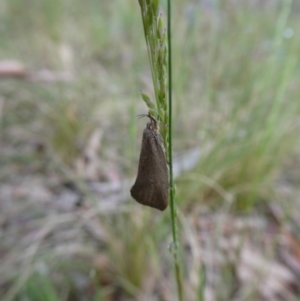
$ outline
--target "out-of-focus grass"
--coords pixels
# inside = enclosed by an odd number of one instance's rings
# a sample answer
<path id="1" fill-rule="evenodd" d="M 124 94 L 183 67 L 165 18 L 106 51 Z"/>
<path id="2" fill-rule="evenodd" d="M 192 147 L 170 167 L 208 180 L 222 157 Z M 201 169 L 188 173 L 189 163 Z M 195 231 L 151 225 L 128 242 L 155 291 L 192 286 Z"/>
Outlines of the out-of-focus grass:
<path id="1" fill-rule="evenodd" d="M 150 212 L 143 212 L 138 210 L 123 214 L 118 214 L 106 221 L 105 226 L 107 237 L 107 246 L 110 263 L 112 269 L 111 273 L 119 286 L 133 296 L 140 294 L 144 291 L 145 295 L 147 290 L 149 295 L 157 286 L 155 279 L 161 278 L 163 270 L 168 265 L 159 263 L 159 258 L 161 255 L 158 251 L 161 235 L 159 234 L 162 226 L 159 220 Z M 124 254 L 126 254 L 126 260 L 124 260 Z"/>
<path id="2" fill-rule="evenodd" d="M 249 0 L 242 3 L 235 1 L 212 1 L 198 2 L 174 1 L 174 18 L 173 39 L 174 51 L 175 149 L 183 149 L 190 145 L 201 145 L 201 158 L 193 173 L 187 174 L 178 181 L 177 195 L 181 205 L 199 206 L 203 202 L 216 205 L 222 204 L 225 200 L 234 201 L 235 209 L 250 210 L 262 201 L 271 198 L 275 179 L 285 173 L 284 164 L 292 155 L 297 154 L 300 104 L 298 100 L 300 72 L 298 55 L 300 50 L 299 33 L 299 4 L 295 2 L 287 19 L 290 1 L 269 1 L 259 4 Z M 72 82 L 55 84 L 29 83 L 8 80 L 0 81 L 0 96 L 4 103 L 1 118 L 1 143 L 11 146 L 17 151 L 16 155 L 1 154 L 2 173 L 12 175 L 16 169 L 11 169 L 10 164 L 15 162 L 31 165 L 44 157 L 28 156 L 27 146 L 34 142 L 42 142 L 59 156 L 62 162 L 71 165 L 78 155 L 78 145 L 84 143 L 91 130 L 100 123 L 107 125 L 104 148 L 106 152 L 117 149 L 118 155 L 117 162 L 126 172 L 137 163 L 137 147 L 141 141 L 135 137 L 140 123 L 136 121 L 135 116 L 146 111 L 139 100 L 139 88 L 151 93 L 151 79 L 139 10 L 138 1 L 92 1 L 66 0 L 44 1 L 0 0 L 0 59 L 20 59 L 31 71 L 46 68 L 56 71 L 66 70 L 72 72 L 75 78 Z M 147 279 L 153 281 L 152 276 L 163 279 L 158 262 L 164 259 L 156 254 L 165 243 L 167 231 L 163 221 L 161 227 L 153 226 L 146 217 L 144 221 L 126 214 L 103 220 L 107 233 L 105 248 L 110 259 L 111 284 L 113 290 L 116 286 L 132 296 L 137 296 L 144 287 Z M 51 283 L 40 284 L 33 276 L 20 293 L 34 301 L 37 288 L 45 287 L 48 300 L 55 300 L 56 294 L 49 288 Z M 235 285 L 230 286 L 231 266 L 221 276 L 229 289 L 226 295 L 230 297 Z M 152 230 L 158 231 L 153 236 Z"/>
<path id="3" fill-rule="evenodd" d="M 36 301 L 40 300 L 51 301 L 56 301 L 61 300 L 56 292 L 54 287 L 51 282 L 48 278 L 42 275 L 37 274 L 37 275 L 32 276 L 26 283 L 22 289 L 20 293 L 20 300 L 22 300 L 22 296 L 26 296 L 30 299 L 28 300 Z"/>
<path id="4" fill-rule="evenodd" d="M 222 11 L 224 19 L 220 23 L 218 29 L 212 30 L 213 44 L 208 46 L 210 50 L 209 60 L 205 67 L 199 70 L 206 70 L 205 95 L 203 102 L 199 101 L 204 135 L 203 144 L 204 148 L 201 160 L 192 179 L 188 174 L 185 183 L 189 182 L 181 192 L 180 199 L 185 200 L 189 198 L 195 202 L 201 200 L 221 200 L 220 196 L 215 187 L 220 186 L 234 197 L 238 209 L 246 209 L 261 200 L 265 190 L 269 189 L 269 185 L 281 169 L 283 163 L 299 143 L 298 137 L 299 125 L 297 121 L 297 115 L 300 109 L 299 103 L 293 94 L 296 72 L 299 67 L 297 56 L 300 46 L 299 41 L 288 33 L 295 33 L 300 29 L 293 25 L 293 19 L 287 22 L 291 1 L 283 1 L 272 14 L 266 15 L 265 11 L 258 11 L 254 14 L 249 13 L 247 6 L 238 8 L 239 12 L 236 16 L 233 9 L 227 14 Z M 212 185 L 202 182 L 203 176 L 210 179 Z"/>

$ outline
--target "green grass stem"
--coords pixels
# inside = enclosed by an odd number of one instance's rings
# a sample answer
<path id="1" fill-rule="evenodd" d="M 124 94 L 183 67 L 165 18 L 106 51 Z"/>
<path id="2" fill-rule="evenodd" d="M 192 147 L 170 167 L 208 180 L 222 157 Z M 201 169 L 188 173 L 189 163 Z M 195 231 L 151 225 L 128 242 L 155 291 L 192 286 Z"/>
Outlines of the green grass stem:
<path id="1" fill-rule="evenodd" d="M 175 191 L 173 175 L 172 147 L 172 56 L 171 18 L 171 2 L 172 1 L 168 0 L 168 60 L 168 75 L 169 83 L 168 87 L 169 91 L 168 96 L 169 118 L 168 117 L 169 125 L 168 145 L 169 161 L 169 168 L 170 188 L 169 192 L 170 198 L 170 208 L 172 228 L 173 244 L 172 252 L 174 261 L 176 280 L 177 284 L 178 296 L 179 301 L 183 301 L 183 295 L 181 274 L 179 261 L 178 258 L 178 234 L 177 217 L 175 205 Z"/>

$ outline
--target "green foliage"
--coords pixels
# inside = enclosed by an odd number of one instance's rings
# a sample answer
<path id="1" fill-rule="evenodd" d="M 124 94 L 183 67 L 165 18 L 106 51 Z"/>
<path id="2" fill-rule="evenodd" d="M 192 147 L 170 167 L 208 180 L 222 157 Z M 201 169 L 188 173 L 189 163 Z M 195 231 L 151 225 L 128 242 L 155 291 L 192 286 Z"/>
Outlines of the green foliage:
<path id="1" fill-rule="evenodd" d="M 147 285 L 147 281 L 153 277 L 158 280 L 161 275 L 161 267 L 159 266 L 158 255 L 159 242 L 158 239 L 160 230 L 156 222 L 153 223 L 153 216 L 152 212 L 147 212 L 138 210 L 127 213 L 120 214 L 105 219 L 104 224 L 107 236 L 107 249 L 111 267 L 111 271 L 118 284 L 129 294 L 135 296 Z M 124 255 L 127 258 L 124 260 Z"/>
<path id="2" fill-rule="evenodd" d="M 299 102 L 291 97 L 292 81 L 298 63 L 296 57 L 300 45 L 298 41 L 292 38 L 288 39 L 284 37 L 285 30 L 291 26 L 287 20 L 291 2 L 286 0 L 274 14 L 267 15 L 263 12 L 258 12 L 254 15 L 241 5 L 238 9 L 239 13 L 235 15 L 233 11 L 225 12 L 221 27 L 210 30 L 213 37 L 209 61 L 202 66 L 202 70 L 208 70 L 205 85 L 205 94 L 197 100 L 202 103 L 201 107 L 203 118 L 202 123 L 205 133 L 203 144 L 208 146 L 203 148 L 200 161 L 195 171 L 194 179 L 188 185 L 186 181 L 180 197 L 185 197 L 195 201 L 200 199 L 216 201 L 219 205 L 223 198 L 215 187 L 219 186 L 236 200 L 235 205 L 237 209 L 250 209 L 265 196 L 266 191 L 277 176 L 287 157 L 299 142 L 295 117 L 300 110 Z M 202 180 L 205 175 L 214 185 L 208 185 Z M 277 27 L 273 26 L 277 19 Z M 205 25 L 199 24 L 200 29 Z M 191 179 L 188 174 L 186 180 Z M 244 18 L 238 18 L 240 14 Z"/>
<path id="3" fill-rule="evenodd" d="M 152 81 L 154 89 L 156 101 L 156 105 L 151 101 L 149 96 L 142 92 L 142 97 L 153 116 L 160 121 L 160 131 L 164 140 L 167 149 L 168 138 L 167 140 L 168 130 L 167 131 L 168 122 L 167 88 L 167 39 L 166 30 L 163 26 L 162 15 L 159 11 L 159 1 L 157 0 L 151 1 L 139 0 L 141 10 L 144 32 L 145 39 L 147 47 L 152 77 Z"/>
<path id="4" fill-rule="evenodd" d="M 45 275 L 38 274 L 34 274 L 34 275 L 30 277 L 23 287 L 19 294 L 20 295 L 15 298 L 15 301 L 24 300 L 24 298 L 26 298 L 31 301 L 41 301 L 39 300 L 48 301 L 59 301 L 61 300 L 57 294 L 55 289 L 50 279 Z"/>

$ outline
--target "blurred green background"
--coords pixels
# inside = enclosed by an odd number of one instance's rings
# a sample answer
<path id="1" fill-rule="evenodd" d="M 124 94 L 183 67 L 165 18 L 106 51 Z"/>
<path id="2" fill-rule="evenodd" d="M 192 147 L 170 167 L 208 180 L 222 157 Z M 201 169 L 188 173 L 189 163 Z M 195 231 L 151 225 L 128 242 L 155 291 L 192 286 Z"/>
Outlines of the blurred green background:
<path id="1" fill-rule="evenodd" d="M 40 301 L 75 300 L 177 300 L 170 247 L 171 229 L 168 209 L 162 213 L 135 203 L 129 193 L 137 168 L 142 131 L 146 123 L 146 119 L 137 119 L 137 115 L 147 113 L 147 109 L 140 96 L 141 89 L 154 98 L 138 0 L 51 0 L 0 0 L 0 300 Z M 299 192 L 300 90 L 300 2 L 290 0 L 219 0 L 185 1 L 173 0 L 174 146 L 175 162 L 191 159 L 190 150 L 197 154 L 188 171 L 181 172 L 176 180 L 179 223 L 180 254 L 183 271 L 185 300 L 300 300 L 300 197 Z M 166 25 L 166 1 L 161 1 L 161 10 Z"/>

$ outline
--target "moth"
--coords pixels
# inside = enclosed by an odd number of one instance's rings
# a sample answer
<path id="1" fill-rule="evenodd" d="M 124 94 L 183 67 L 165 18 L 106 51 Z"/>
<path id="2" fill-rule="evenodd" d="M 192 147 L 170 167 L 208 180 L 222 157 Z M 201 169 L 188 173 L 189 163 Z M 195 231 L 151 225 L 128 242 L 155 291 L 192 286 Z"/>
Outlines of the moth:
<path id="1" fill-rule="evenodd" d="M 168 205 L 168 197 L 169 185 L 167 161 L 162 137 L 159 131 L 157 121 L 149 114 L 140 116 L 146 116 L 151 120 L 147 124 L 143 132 L 143 136 L 139 161 L 137 177 L 135 182 L 130 191 L 132 196 L 138 203 L 158 209 L 162 211 L 166 209 Z"/>

